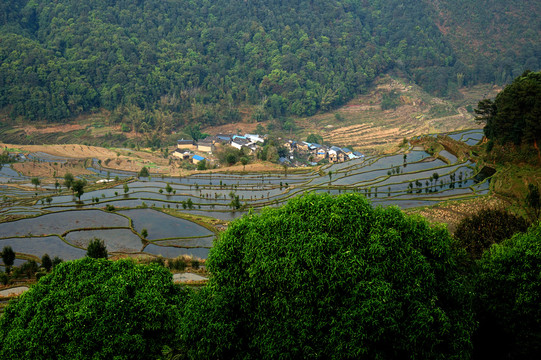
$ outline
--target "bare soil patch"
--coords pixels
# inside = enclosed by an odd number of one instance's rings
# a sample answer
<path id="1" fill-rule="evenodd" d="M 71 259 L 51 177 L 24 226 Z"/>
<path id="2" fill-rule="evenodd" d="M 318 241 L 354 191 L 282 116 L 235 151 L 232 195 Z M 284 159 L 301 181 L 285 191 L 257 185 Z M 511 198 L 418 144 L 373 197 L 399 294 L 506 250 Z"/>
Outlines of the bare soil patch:
<path id="1" fill-rule="evenodd" d="M 38 126 L 26 125 L 22 128 L 28 136 L 29 135 L 36 133 L 44 134 L 49 133 L 65 133 L 73 131 L 80 130 L 85 128 L 85 126 L 78 124 L 63 124 L 61 125 L 51 125 L 36 127 Z"/>

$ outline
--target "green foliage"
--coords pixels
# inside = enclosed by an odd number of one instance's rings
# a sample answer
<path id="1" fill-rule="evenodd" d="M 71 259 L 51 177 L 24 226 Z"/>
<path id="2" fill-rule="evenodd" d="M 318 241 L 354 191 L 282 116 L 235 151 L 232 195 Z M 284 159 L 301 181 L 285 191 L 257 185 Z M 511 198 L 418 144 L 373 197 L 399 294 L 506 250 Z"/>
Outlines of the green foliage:
<path id="1" fill-rule="evenodd" d="M 127 183 L 125 183 L 124 182 L 123 187 L 124 194 L 127 194 L 129 191 L 129 187 Z"/>
<path id="2" fill-rule="evenodd" d="M 321 144 L 323 143 L 323 139 L 321 135 L 315 134 L 309 134 L 307 137 L 306 141 L 309 143 L 314 143 Z"/>
<path id="3" fill-rule="evenodd" d="M 40 184 L 41 182 L 39 178 L 37 177 L 32 177 L 31 180 L 32 185 L 34 185 L 36 189 L 37 189 L 37 188 Z"/>
<path id="4" fill-rule="evenodd" d="M 486 99 L 479 102 L 478 107 L 475 111 L 477 115 L 476 120 L 485 124 L 484 130 L 485 134 L 489 139 L 498 141 L 503 144 L 510 142 L 517 144 L 526 143 L 534 145 L 539 152 L 538 144 L 541 140 L 541 72 L 534 72 L 526 71 L 497 95 L 494 101 Z"/>
<path id="5" fill-rule="evenodd" d="M 245 170 L 245 166 L 248 164 L 250 159 L 248 157 L 244 156 L 240 158 L 240 160 L 243 166 L 243 170 Z"/>
<path id="6" fill-rule="evenodd" d="M 93 238 L 95 239 L 91 240 L 87 248 L 87 253 L 85 254 L 89 257 L 94 258 L 103 258 L 107 259 L 108 255 L 108 253 L 106 247 L 103 240 L 98 238 Z"/>
<path id="7" fill-rule="evenodd" d="M 207 164 L 205 159 L 200 161 L 197 164 L 197 170 L 202 171 L 202 170 L 206 170 L 207 168 Z"/>
<path id="8" fill-rule="evenodd" d="M 536 185 L 532 184 L 528 184 L 528 193 L 526 196 L 525 202 L 528 210 L 532 213 L 532 217 L 534 221 L 538 220 L 541 214 L 541 197 L 539 189 Z"/>
<path id="9" fill-rule="evenodd" d="M 453 30 L 440 31 L 439 24 L 452 22 L 450 18 L 440 19 L 442 3 L 437 7 L 431 2 L 403 2 L 397 5 L 396 0 L 325 2 L 302 0 L 286 3 L 274 0 L 237 1 L 217 0 L 212 2 L 143 0 L 129 3 L 125 2 L 65 0 L 6 0 L 1 2 L 0 62 L 1 67 L 0 108 L 6 108 L 12 118 L 20 116 L 33 120 L 62 121 L 103 108 L 111 111 L 111 120 L 139 133 L 150 133 L 152 129 L 167 132 L 174 126 L 185 124 L 217 124 L 240 120 L 239 104 L 259 104 L 252 117 L 260 122 L 268 116 L 279 118 L 288 114 L 309 115 L 340 106 L 369 87 L 377 76 L 395 70 L 441 96 L 452 92 L 458 86 L 480 82 L 507 81 L 508 77 L 529 67 L 539 68 L 538 31 L 534 28 L 520 29 L 521 16 L 539 13 L 536 1 L 516 2 L 495 13 L 509 12 L 517 16 L 504 18 L 512 23 L 501 27 L 522 41 L 506 38 L 506 44 L 520 43 L 523 49 L 501 49 L 498 59 L 481 56 L 471 59 L 470 39 L 457 44 Z M 462 1 L 446 11 L 464 11 L 454 16 L 459 19 L 479 11 L 479 4 L 468 12 L 469 2 Z M 496 41 L 502 41 L 484 33 L 474 43 Z M 484 16 L 468 17 L 469 23 L 496 16 L 489 11 Z M 203 136 L 197 128 L 185 129 L 195 140 Z M 159 139 L 149 136 L 149 142 L 156 146 Z M 500 6 L 492 0 L 487 9 Z"/>
<path id="10" fill-rule="evenodd" d="M 5 359 L 143 359 L 158 358 L 163 346 L 172 342 L 179 317 L 179 307 L 183 301 L 183 293 L 173 284 L 169 270 L 156 266 L 138 265 L 131 261 L 123 260 L 113 262 L 102 259 L 87 258 L 58 265 L 51 274 L 42 277 L 40 281 L 15 302 L 10 303 L 0 321 L 0 358 Z"/>
<path id="11" fill-rule="evenodd" d="M 516 235 L 511 239 L 505 241 L 499 245 L 492 246 L 483 256 L 480 262 L 479 274 L 476 282 L 477 304 L 477 310 L 479 322 L 479 328 L 474 340 L 475 358 L 482 359 L 538 359 L 541 352 L 541 277 L 541 225 L 537 224 L 526 233 Z"/>
<path id="12" fill-rule="evenodd" d="M 444 228 L 432 228 L 425 220 L 405 216 L 398 208 L 374 209 L 365 198 L 357 194 L 346 194 L 334 198 L 328 195 L 309 194 L 290 200 L 284 207 L 277 209 L 265 208 L 260 215 L 250 214 L 231 223 L 211 250 L 206 266 L 212 274 L 208 289 L 201 294 L 202 298 L 188 304 L 179 346 L 194 357 L 211 358 L 277 358 L 284 354 L 291 358 L 386 358 L 467 359 L 470 349 L 469 337 L 474 327 L 468 292 L 458 272 L 450 236 Z"/>
<path id="13" fill-rule="evenodd" d="M 72 184 L 72 189 L 80 201 L 81 196 L 84 194 L 84 188 L 87 184 L 86 180 L 82 179 L 76 179 Z"/>
<path id="14" fill-rule="evenodd" d="M 529 223 L 522 218 L 509 213 L 504 210 L 490 209 L 485 209 L 480 211 L 476 214 L 465 218 L 458 224 L 454 235 L 460 246 L 464 248 L 472 259 L 480 259 L 484 251 L 494 244 L 499 243 L 518 232 L 523 232 L 528 229 Z"/>
<path id="15" fill-rule="evenodd" d="M 382 95 L 381 108 L 383 110 L 394 109 L 400 105 L 400 98 L 399 93 L 394 90 L 391 90 L 391 91 Z"/>
<path id="16" fill-rule="evenodd" d="M 138 177 L 149 177 L 150 175 L 149 171 L 146 167 L 142 167 L 138 174 Z"/>
<path id="17" fill-rule="evenodd" d="M 13 264 L 15 259 L 15 253 L 11 247 L 12 246 L 5 246 L 2 251 L 1 255 L 3 262 L 6 267 L 6 271 L 9 275 L 10 269 L 10 268 Z"/>
<path id="18" fill-rule="evenodd" d="M 64 176 L 64 185 L 68 190 L 72 187 L 74 180 L 75 180 L 73 175 L 71 173 L 67 172 Z"/>
<path id="19" fill-rule="evenodd" d="M 53 264 L 51 259 L 48 254 L 44 254 L 41 259 L 41 267 L 43 267 L 48 273 L 52 268 Z"/>
<path id="20" fill-rule="evenodd" d="M 9 277 L 8 274 L 5 273 L 0 271 L 0 284 L 5 285 L 7 285 L 9 281 Z"/>

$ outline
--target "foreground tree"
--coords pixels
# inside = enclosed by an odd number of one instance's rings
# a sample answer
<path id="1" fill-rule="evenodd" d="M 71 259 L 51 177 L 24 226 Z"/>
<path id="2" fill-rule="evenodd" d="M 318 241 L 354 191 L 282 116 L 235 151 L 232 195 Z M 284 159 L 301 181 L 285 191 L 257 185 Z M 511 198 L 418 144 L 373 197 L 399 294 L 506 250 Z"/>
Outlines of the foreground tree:
<path id="1" fill-rule="evenodd" d="M 286 354 L 290 358 L 343 358 L 392 359 L 398 358 L 447 359 L 466 359 L 471 349 L 470 338 L 474 325 L 468 292 L 458 272 L 451 237 L 445 229 L 431 227 L 422 219 L 405 216 L 397 207 L 374 209 L 365 198 L 357 194 L 347 194 L 336 197 L 310 194 L 293 200 L 280 209 L 264 209 L 260 215 L 250 214 L 232 223 L 211 250 L 207 265 L 213 275 L 208 288 L 197 295 L 201 298 L 188 304 L 185 320 L 182 324 L 180 348 L 190 357 L 216 358 L 271 359 Z"/>
<path id="2" fill-rule="evenodd" d="M 52 273 L 44 277 L 17 301 L 9 304 L 0 320 L 0 359 L 151 359 L 159 357 L 163 346 L 170 343 L 175 335 L 176 324 L 179 318 L 179 306 L 185 300 L 182 291 L 172 283 L 171 274 L 167 269 L 154 265 L 138 265 L 129 260 L 111 261 L 87 258 L 57 265 Z"/>
<path id="3" fill-rule="evenodd" d="M 85 254 L 89 257 L 94 258 L 103 258 L 107 259 L 108 257 L 108 253 L 105 245 L 103 240 L 98 238 L 93 238 L 95 239 L 91 240 L 87 248 L 87 253 Z"/>
<path id="4" fill-rule="evenodd" d="M 480 262 L 480 269 L 476 287 L 477 299 L 477 310 L 479 321 L 479 328 L 474 339 L 475 358 L 482 359 L 539 359 L 541 350 L 541 225 L 537 224 L 526 233 L 517 235 L 501 244 L 492 246 L 484 255 Z"/>

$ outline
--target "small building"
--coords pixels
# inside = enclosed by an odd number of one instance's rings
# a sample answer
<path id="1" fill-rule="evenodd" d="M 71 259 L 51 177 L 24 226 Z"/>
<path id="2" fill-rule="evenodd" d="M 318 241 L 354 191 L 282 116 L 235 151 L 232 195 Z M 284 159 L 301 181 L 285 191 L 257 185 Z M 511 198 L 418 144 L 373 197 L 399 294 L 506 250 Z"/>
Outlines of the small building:
<path id="1" fill-rule="evenodd" d="M 182 159 L 183 157 L 183 151 L 178 148 L 174 150 L 171 154 L 172 156 Z"/>
<path id="2" fill-rule="evenodd" d="M 197 150 L 203 152 L 211 152 L 215 150 L 214 143 L 211 141 L 213 140 L 202 140 L 197 143 Z"/>
<path id="3" fill-rule="evenodd" d="M 193 163 L 196 164 L 197 164 L 202 161 L 206 159 L 205 158 L 201 156 L 197 155 L 193 155 L 192 160 Z"/>
<path id="4" fill-rule="evenodd" d="M 240 151 L 243 146 L 247 146 L 252 143 L 251 142 L 243 137 L 234 137 L 234 138 L 231 143 L 231 146 L 236 148 Z"/>
<path id="5" fill-rule="evenodd" d="M 190 140 L 180 139 L 182 140 L 177 140 L 177 148 L 180 149 L 185 149 L 194 150 L 197 148 L 197 144 L 196 143 L 194 140 Z"/>
<path id="6" fill-rule="evenodd" d="M 316 153 L 315 154 L 315 158 L 319 161 L 326 158 L 327 156 L 327 150 L 321 147 L 322 148 L 317 149 Z"/>
<path id="7" fill-rule="evenodd" d="M 344 148 L 346 147 L 342 148 L 342 151 L 347 155 L 349 155 L 353 153 L 353 151 L 348 148 Z"/>
<path id="8" fill-rule="evenodd" d="M 300 142 L 297 144 L 297 148 L 302 151 L 308 151 L 311 144 L 303 141 L 304 142 Z"/>
<path id="9" fill-rule="evenodd" d="M 225 143 L 229 144 L 230 143 L 232 139 L 230 135 L 217 134 L 214 138 L 215 143 Z"/>

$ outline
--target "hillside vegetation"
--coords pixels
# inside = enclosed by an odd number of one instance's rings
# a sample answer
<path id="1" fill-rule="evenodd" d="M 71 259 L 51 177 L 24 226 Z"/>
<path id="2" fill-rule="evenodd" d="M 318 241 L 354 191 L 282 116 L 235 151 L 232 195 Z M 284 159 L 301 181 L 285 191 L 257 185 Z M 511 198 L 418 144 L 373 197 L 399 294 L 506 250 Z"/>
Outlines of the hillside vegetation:
<path id="1" fill-rule="evenodd" d="M 535 1 L 510 1 L 504 9 L 494 1 L 454 2 L 449 1 L 399 2 L 395 0 L 296 1 L 186 0 L 93 1 L 67 0 L 5 0 L 0 5 L 0 104 L 6 115 L 34 120 L 65 122 L 72 117 L 105 108 L 113 112 L 113 117 L 124 122 L 135 131 L 147 132 L 151 129 L 167 132 L 176 126 L 195 121 L 210 125 L 237 121 L 241 116 L 238 105 L 251 105 L 250 113 L 254 120 L 291 115 L 305 116 L 336 107 L 367 90 L 378 75 L 391 72 L 412 80 L 437 95 L 457 95 L 457 88 L 481 82 L 505 82 L 518 75 L 527 67 L 537 70 L 540 65 L 539 34 L 540 3 Z M 479 48 L 491 47 L 495 41 L 503 51 L 497 56 L 490 52 L 474 58 L 469 54 Z M 485 23 L 498 24 L 498 20 L 510 24 L 481 37 L 478 31 Z M 464 13 L 470 14 L 466 22 L 462 21 Z"/>

